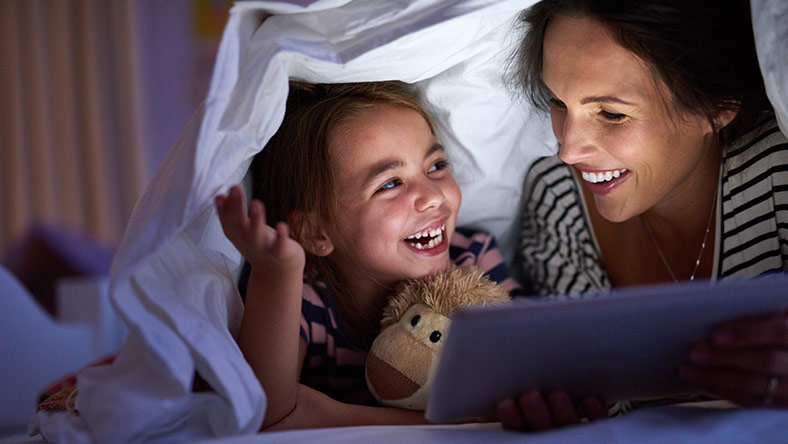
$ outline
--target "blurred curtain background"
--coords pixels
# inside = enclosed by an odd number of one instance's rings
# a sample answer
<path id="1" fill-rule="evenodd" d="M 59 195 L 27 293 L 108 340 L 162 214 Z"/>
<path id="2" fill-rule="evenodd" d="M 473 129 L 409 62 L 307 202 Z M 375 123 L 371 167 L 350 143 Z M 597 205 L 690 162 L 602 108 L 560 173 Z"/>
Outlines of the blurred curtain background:
<path id="1" fill-rule="evenodd" d="M 109 244 L 117 242 L 143 185 L 143 160 L 137 51 L 132 0 L 115 1 L 89 0 L 39 0 L 5 1 L 0 2 L 0 107 L 4 111 L 0 124 L 0 181 L 3 190 L 0 194 L 0 250 L 24 234 L 31 224 L 55 225 L 68 230 L 90 233 L 97 241 Z"/>
<path id="2" fill-rule="evenodd" d="M 207 92 L 218 45 L 232 0 L 0 0 L 0 215 L 0 263 L 17 276 L 50 312 L 56 280 L 67 276 L 107 275 L 114 249 L 123 234 L 133 207 L 177 136 Z"/>

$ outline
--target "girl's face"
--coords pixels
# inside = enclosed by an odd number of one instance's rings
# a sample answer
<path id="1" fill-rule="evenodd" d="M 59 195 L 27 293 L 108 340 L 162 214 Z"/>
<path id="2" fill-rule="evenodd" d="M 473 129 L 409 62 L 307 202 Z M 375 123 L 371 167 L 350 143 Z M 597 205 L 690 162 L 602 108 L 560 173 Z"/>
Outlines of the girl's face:
<path id="1" fill-rule="evenodd" d="M 559 15 L 551 19 L 545 34 L 542 79 L 552 94 L 551 111 L 553 131 L 560 144 L 559 157 L 579 171 L 586 187 L 593 193 L 596 208 L 605 219 L 615 222 L 625 221 L 653 208 L 671 211 L 687 206 L 700 181 L 707 180 L 720 165 L 712 145 L 712 127 L 704 117 L 677 112 L 671 96 L 662 82 L 655 79 L 647 65 L 638 57 L 615 42 L 602 25 L 588 18 L 573 18 Z"/>
<path id="2" fill-rule="evenodd" d="M 365 110 L 358 116 L 335 129 L 328 140 L 339 207 L 339 232 L 329 234 L 334 248 L 332 258 L 348 280 L 370 279 L 370 284 L 389 286 L 403 279 L 420 277 L 445 269 L 449 259 L 449 241 L 454 231 L 461 198 L 460 190 L 448 169 L 444 150 L 435 140 L 425 119 L 416 110 L 390 105 L 379 105 Z"/>

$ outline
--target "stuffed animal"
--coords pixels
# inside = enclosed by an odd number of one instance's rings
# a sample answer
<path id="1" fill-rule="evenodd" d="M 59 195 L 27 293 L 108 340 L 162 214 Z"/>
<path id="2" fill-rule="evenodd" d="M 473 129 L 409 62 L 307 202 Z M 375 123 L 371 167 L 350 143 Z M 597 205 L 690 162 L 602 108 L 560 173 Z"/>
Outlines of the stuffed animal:
<path id="1" fill-rule="evenodd" d="M 471 306 L 481 306 L 504 303 L 510 299 L 508 292 L 488 279 L 479 267 L 464 267 L 450 266 L 445 271 L 419 279 L 406 281 L 393 295 L 384 309 L 380 333 L 373 342 L 366 361 L 366 378 L 368 387 L 377 400 L 385 405 L 415 410 L 425 410 L 430 387 L 436 368 L 441 348 L 446 339 L 451 316 L 456 310 Z"/>

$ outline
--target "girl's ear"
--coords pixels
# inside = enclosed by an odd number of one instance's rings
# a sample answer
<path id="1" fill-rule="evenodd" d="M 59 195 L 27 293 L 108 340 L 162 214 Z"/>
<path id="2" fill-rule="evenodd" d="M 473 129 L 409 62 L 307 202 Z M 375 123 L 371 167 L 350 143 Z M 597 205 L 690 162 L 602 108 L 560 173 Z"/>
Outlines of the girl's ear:
<path id="1" fill-rule="evenodd" d="M 713 121 L 714 125 L 713 129 L 715 133 L 718 132 L 724 128 L 734 120 L 738 113 L 738 105 L 734 109 L 723 109 L 719 111 Z"/>
<path id="2" fill-rule="evenodd" d="M 291 231 L 296 239 L 306 251 L 315 256 L 322 257 L 329 255 L 334 248 L 331 238 L 320 223 L 319 218 L 312 214 L 308 214 L 300 211 L 295 211 L 290 217 L 288 222 L 292 229 Z"/>

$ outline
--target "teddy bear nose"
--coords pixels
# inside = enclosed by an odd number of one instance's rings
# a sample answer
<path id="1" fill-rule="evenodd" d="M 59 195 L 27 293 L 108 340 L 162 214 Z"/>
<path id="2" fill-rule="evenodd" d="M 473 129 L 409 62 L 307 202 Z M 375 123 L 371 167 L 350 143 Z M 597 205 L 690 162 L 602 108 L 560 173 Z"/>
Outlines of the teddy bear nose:
<path id="1" fill-rule="evenodd" d="M 367 358 L 366 367 L 366 373 L 368 381 L 371 386 L 377 394 L 381 400 L 395 400 L 407 398 L 415 393 L 421 386 L 413 381 L 400 371 L 378 357 L 373 353 L 369 353 Z"/>

